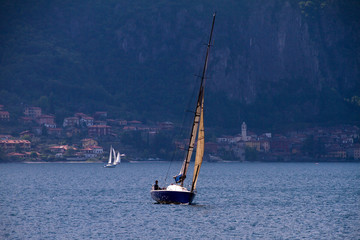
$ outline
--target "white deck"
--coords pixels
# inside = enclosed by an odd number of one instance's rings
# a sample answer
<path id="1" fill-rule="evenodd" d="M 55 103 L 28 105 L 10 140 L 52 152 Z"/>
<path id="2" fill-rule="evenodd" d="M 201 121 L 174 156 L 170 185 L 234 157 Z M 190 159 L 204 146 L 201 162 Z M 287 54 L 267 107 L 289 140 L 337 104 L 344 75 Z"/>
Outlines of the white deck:
<path id="1" fill-rule="evenodd" d="M 168 191 L 177 191 L 188 192 L 190 191 L 185 188 L 179 185 L 171 184 L 173 185 L 169 185 L 166 189 Z"/>

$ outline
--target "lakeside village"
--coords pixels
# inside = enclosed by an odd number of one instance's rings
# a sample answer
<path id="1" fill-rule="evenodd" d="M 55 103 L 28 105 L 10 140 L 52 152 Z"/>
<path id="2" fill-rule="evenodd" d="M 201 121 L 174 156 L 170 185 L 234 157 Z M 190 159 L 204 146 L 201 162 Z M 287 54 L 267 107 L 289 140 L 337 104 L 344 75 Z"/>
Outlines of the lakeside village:
<path id="1" fill-rule="evenodd" d="M 106 112 L 95 112 L 92 116 L 82 113 L 77 113 L 64 119 L 61 127 L 57 126 L 54 115 L 44 114 L 40 107 L 25 107 L 23 115 L 17 119 L 13 119 L 3 105 L 0 105 L 0 162 L 45 162 L 71 161 L 106 162 L 110 145 L 126 155 L 125 161 L 138 160 L 169 160 L 172 149 L 166 149 L 165 145 L 170 145 L 171 139 L 163 136 L 170 136 L 175 126 L 172 122 L 165 122 L 145 124 L 140 121 L 133 120 L 109 119 Z M 320 127 L 288 132 L 284 134 L 270 133 L 256 134 L 249 131 L 244 121 L 241 125 L 241 132 L 234 136 L 218 136 L 205 143 L 206 161 L 341 161 L 360 161 L 359 126 L 343 125 L 336 127 Z M 189 140 L 186 139 L 172 143 L 178 148 L 183 148 Z"/>

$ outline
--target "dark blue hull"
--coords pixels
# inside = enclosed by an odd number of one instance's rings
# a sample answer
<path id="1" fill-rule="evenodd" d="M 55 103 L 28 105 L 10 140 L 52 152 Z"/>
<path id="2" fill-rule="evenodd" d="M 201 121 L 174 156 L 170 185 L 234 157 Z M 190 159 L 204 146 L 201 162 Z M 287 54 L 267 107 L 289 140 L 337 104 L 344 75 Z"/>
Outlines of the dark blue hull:
<path id="1" fill-rule="evenodd" d="M 159 203 L 172 204 L 191 204 L 196 194 L 193 192 L 174 191 L 162 190 L 151 190 L 151 195 L 154 200 Z"/>

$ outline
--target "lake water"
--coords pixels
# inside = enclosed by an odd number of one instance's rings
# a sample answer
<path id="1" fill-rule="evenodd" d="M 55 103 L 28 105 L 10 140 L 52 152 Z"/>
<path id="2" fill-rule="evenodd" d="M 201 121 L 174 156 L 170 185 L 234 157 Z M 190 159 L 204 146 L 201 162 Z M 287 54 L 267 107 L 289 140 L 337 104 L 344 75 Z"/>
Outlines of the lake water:
<path id="1" fill-rule="evenodd" d="M 123 163 L 115 169 L 104 169 L 102 164 L 0 164 L 0 239 L 360 239 L 360 163 L 352 163 L 204 163 L 200 173 L 198 184 L 198 192 L 193 205 L 169 205 L 155 204 L 149 193 L 154 180 L 158 179 L 161 185 L 169 168 L 169 162 Z M 177 163 L 171 163 L 170 177 L 178 172 L 172 169 Z"/>

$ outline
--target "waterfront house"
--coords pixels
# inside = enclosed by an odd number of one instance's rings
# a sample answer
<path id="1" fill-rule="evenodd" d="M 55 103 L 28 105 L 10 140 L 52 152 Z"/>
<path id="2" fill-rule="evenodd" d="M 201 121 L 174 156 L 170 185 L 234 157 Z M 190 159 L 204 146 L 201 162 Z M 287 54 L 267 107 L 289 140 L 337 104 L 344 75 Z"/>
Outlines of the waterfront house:
<path id="1" fill-rule="evenodd" d="M 104 152 L 102 147 L 98 146 L 88 146 L 88 147 L 81 150 L 81 151 L 83 154 L 85 158 L 93 158 L 97 157 L 102 154 L 104 153 L 102 152 Z"/>
<path id="2" fill-rule="evenodd" d="M 5 152 L 13 152 L 18 148 L 22 151 L 27 151 L 31 149 L 31 142 L 27 140 L 0 140 L 0 148 Z"/>
<path id="3" fill-rule="evenodd" d="M 246 141 L 245 144 L 246 147 L 249 147 L 255 149 L 260 152 L 261 142 L 259 141 L 253 141 L 249 140 L 251 141 Z"/>
<path id="4" fill-rule="evenodd" d="M 353 147 L 349 148 L 347 151 L 347 156 L 352 159 L 356 160 L 360 160 L 360 144 L 354 144 Z"/>

